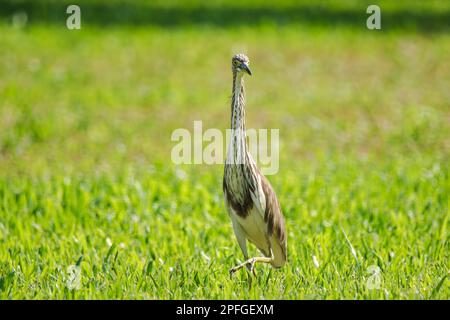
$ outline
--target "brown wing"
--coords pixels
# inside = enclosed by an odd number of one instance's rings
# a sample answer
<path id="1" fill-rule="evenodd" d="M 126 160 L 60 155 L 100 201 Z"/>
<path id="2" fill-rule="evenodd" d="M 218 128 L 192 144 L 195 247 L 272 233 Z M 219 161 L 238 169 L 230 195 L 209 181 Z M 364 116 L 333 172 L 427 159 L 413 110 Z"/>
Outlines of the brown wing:
<path id="1" fill-rule="evenodd" d="M 266 205 L 264 217 L 264 221 L 266 222 L 267 226 L 268 235 L 270 236 L 275 235 L 283 251 L 285 258 L 287 257 L 287 244 L 285 224 L 284 218 L 277 198 L 275 193 L 270 183 L 265 176 L 261 174 L 261 183 L 262 187 L 265 197 L 266 201 Z"/>

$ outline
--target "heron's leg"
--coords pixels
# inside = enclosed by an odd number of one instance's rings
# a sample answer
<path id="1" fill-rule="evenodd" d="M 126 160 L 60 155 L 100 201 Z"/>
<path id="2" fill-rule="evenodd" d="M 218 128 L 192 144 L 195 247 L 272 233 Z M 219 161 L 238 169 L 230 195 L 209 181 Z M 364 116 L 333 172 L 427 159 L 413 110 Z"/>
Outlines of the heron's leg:
<path id="1" fill-rule="evenodd" d="M 257 263 L 270 263 L 273 261 L 273 257 L 253 257 L 238 265 L 230 269 L 230 275 L 234 274 L 237 271 L 241 269 L 245 266 L 255 275 L 254 266 Z"/>
<path id="2" fill-rule="evenodd" d="M 248 256 L 246 238 L 245 233 L 240 224 L 232 217 L 232 224 L 235 235 L 242 252 L 245 260 L 248 260 Z M 230 275 L 232 274 L 230 269 Z"/>
<path id="3" fill-rule="evenodd" d="M 244 256 L 245 261 L 246 260 L 248 259 L 247 246 L 245 232 L 239 223 L 233 219 L 232 220 L 233 229 L 239 245 Z"/>

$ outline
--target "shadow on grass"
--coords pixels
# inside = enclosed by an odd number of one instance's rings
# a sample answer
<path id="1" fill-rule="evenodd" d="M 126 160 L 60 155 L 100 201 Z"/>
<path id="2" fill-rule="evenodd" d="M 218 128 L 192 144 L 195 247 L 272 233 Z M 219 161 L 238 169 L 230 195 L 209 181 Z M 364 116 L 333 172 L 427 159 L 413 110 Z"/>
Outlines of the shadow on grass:
<path id="1" fill-rule="evenodd" d="M 165 7 L 137 1 L 135 3 L 125 2 L 92 1 L 82 0 L 70 2 L 49 0 L 34 1 L 30 0 L 2 0 L 0 4 L 0 19 L 9 20 L 19 12 L 26 12 L 29 23 L 56 24 L 64 26 L 67 17 L 66 9 L 69 4 L 76 3 L 82 8 L 82 24 L 98 26 L 139 26 L 152 25 L 170 28 L 187 26 L 191 25 L 198 26 L 207 25 L 224 28 L 236 26 L 249 26 L 270 23 L 281 26 L 295 23 L 332 28 L 341 27 L 347 27 L 365 29 L 367 16 L 366 11 L 366 4 L 362 2 L 350 8 L 331 8 L 325 5 L 303 3 L 295 6 L 287 7 L 236 7 L 230 6 L 214 7 L 210 6 L 182 7 Z M 450 10 L 426 11 L 404 6 L 394 11 L 382 11 L 382 25 L 384 31 L 397 30 L 406 30 L 427 33 L 450 32 Z"/>

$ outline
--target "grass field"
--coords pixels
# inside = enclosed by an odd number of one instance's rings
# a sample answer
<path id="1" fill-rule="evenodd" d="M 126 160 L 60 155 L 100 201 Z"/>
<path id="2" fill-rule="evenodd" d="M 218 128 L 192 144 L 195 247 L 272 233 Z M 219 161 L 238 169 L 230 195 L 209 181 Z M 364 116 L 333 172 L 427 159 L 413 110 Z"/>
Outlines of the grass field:
<path id="1" fill-rule="evenodd" d="M 368 31 L 365 26 L 367 1 L 331 1 L 319 6 L 308 5 L 308 1 L 280 1 L 275 7 L 243 1 L 236 8 L 217 1 L 201 7 L 200 2 L 146 5 L 144 1 L 90 1 L 80 1 L 83 29 L 69 32 L 65 27 L 65 5 L 57 1 L 3 1 L 0 5 L 0 299 L 445 299 L 449 299 L 449 242 L 450 60 L 450 3 L 444 1 L 378 2 L 382 9 L 382 31 Z M 203 127 L 226 129 L 229 125 L 231 79 L 230 56 L 241 51 L 248 53 L 254 75 L 246 80 L 248 128 L 280 128 L 281 149 L 279 174 L 269 177 L 279 197 L 287 225 L 289 262 L 281 271 L 258 265 L 258 276 L 250 286 L 245 271 L 230 278 L 227 270 L 243 259 L 223 203 L 222 190 L 223 165 L 174 165 L 170 160 L 172 130 L 179 128 L 192 129 L 194 120 L 203 120 Z M 375 289 L 369 285 L 375 278 L 381 281 Z M 79 273 L 80 282 L 73 281 L 72 272 Z"/>

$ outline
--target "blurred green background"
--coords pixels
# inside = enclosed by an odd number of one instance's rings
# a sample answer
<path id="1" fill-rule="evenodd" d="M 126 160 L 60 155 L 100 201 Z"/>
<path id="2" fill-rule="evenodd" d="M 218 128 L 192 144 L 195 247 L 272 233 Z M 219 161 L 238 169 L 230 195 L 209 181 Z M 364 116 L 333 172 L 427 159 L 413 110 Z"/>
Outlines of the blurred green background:
<path id="1" fill-rule="evenodd" d="M 448 269 L 449 140 L 450 102 L 450 1 L 279 1 L 272 3 L 244 0 L 232 4 L 226 1 L 76 1 L 81 8 L 82 30 L 66 29 L 66 7 L 73 2 L 4 0 L 0 1 L 0 298 L 249 298 L 449 298 Z M 175 166 L 170 162 L 171 134 L 175 128 L 193 128 L 193 120 L 203 120 L 203 128 L 229 128 L 231 82 L 230 61 L 233 54 L 244 51 L 250 58 L 254 76 L 246 79 L 248 128 L 280 128 L 281 149 L 279 174 L 269 177 L 277 192 L 288 223 L 290 264 L 279 272 L 260 266 L 258 279 L 249 287 L 244 273 L 230 280 L 226 271 L 242 258 L 222 201 L 222 166 Z M 369 31 L 366 26 L 368 4 L 381 6 L 382 30 Z M 372 264 L 381 268 L 382 287 L 370 291 L 365 284 Z M 67 268 L 73 264 L 81 268 L 81 286 L 74 291 L 68 283 Z"/>

